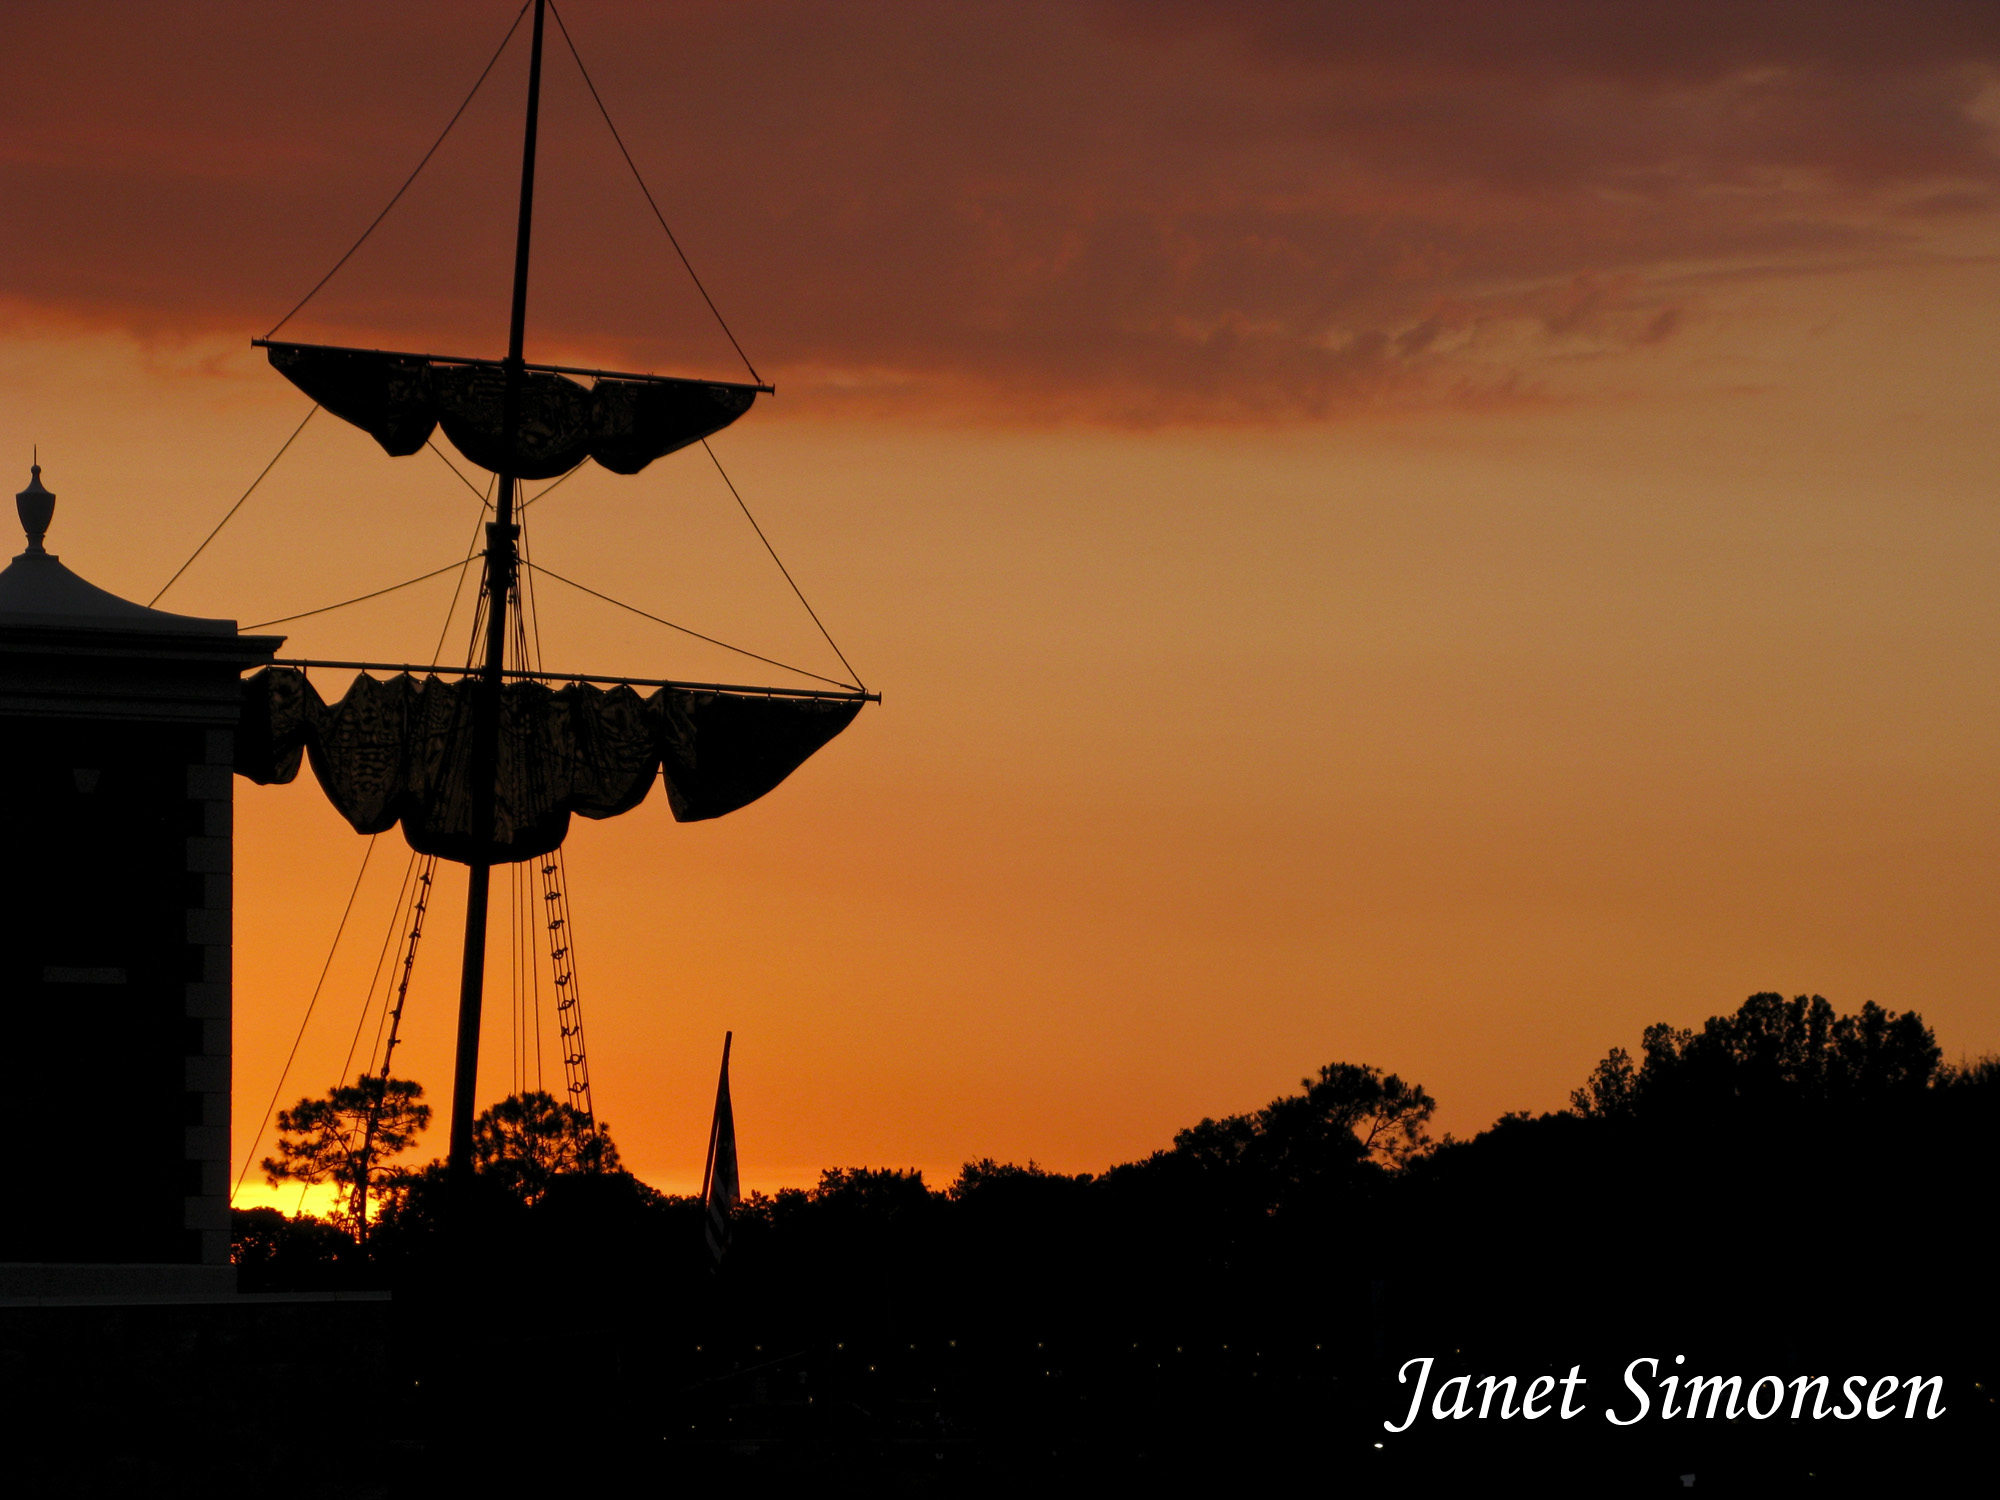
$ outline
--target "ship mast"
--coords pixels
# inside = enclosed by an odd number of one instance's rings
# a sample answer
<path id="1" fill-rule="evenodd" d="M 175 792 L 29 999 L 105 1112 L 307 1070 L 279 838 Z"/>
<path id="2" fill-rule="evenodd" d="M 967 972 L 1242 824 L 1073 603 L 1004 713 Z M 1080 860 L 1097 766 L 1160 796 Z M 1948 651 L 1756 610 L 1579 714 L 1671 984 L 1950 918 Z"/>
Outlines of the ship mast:
<path id="1" fill-rule="evenodd" d="M 727 427 L 773 388 L 750 371 L 754 384 L 527 363 L 524 347 L 547 0 L 531 0 L 533 14 L 508 345 L 502 360 L 299 343 L 274 337 L 319 286 L 259 340 L 274 368 L 330 414 L 367 432 L 392 458 L 415 454 L 439 431 L 499 483 L 483 551 L 484 634 L 458 685 L 416 685 L 427 666 L 376 664 L 399 675 L 387 685 L 364 677 L 350 691 L 372 701 L 433 691 L 452 721 L 451 753 L 441 765 L 413 743 L 413 724 L 371 710 L 361 739 L 320 733 L 326 706 L 302 677 L 306 667 L 371 665 L 297 660 L 276 665 L 246 684 L 247 722 L 263 728 L 239 735 L 237 770 L 262 785 L 293 780 L 307 746 L 323 788 L 356 831 L 375 835 L 400 822 L 414 851 L 469 866 L 447 1163 L 449 1216 L 462 1226 L 469 1208 L 492 866 L 553 854 L 574 815 L 607 818 L 631 810 L 661 778 L 678 822 L 725 816 L 772 790 L 878 697 L 858 683 L 825 678 L 829 691 L 568 676 L 506 666 L 517 600 L 520 485 L 566 474 L 586 460 L 624 476 Z M 553 716 L 625 725 L 561 776 L 522 777 L 519 751 L 502 756 L 502 734 L 534 736 Z M 585 686 L 600 681 L 659 688 L 634 724 L 626 701 Z M 502 694 L 509 679 L 566 682 L 565 695 L 516 703 Z M 407 772 L 394 795 L 378 796 L 384 758 Z M 472 91 L 476 94 L 527 14 L 525 3 Z M 368 238 L 372 223 L 328 277 Z"/>
<path id="2" fill-rule="evenodd" d="M 499 475 L 495 520 L 486 524 L 484 579 L 487 606 L 484 660 L 475 681 L 470 762 L 473 838 L 493 844 L 502 687 L 510 603 L 515 588 L 519 528 L 514 519 L 519 477 L 505 471 Z M 462 1215 L 472 1170 L 471 1147 L 484 982 L 491 867 L 490 856 L 470 862 L 448 1157 L 448 1184 L 455 1217 Z M 503 435 L 510 448 L 519 423 L 544 30 L 545 0 L 534 0 L 524 145 L 503 404 Z"/>

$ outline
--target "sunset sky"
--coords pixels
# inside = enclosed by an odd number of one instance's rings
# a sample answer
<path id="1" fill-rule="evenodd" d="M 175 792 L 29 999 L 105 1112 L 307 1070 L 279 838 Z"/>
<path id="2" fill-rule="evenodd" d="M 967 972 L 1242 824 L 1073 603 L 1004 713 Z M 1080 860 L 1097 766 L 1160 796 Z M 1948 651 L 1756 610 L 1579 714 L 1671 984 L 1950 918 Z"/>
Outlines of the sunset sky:
<path id="1" fill-rule="evenodd" d="M 747 1187 L 810 1183 L 823 1165 L 919 1166 L 940 1186 L 971 1156 L 1088 1171 L 1148 1153 L 1199 1117 L 1257 1108 L 1327 1061 L 1371 1062 L 1424 1084 L 1460 1136 L 1509 1111 L 1559 1108 L 1595 1060 L 1657 1019 L 1693 1026 L 1762 989 L 1921 1010 L 1951 1058 L 2000 1049 L 2000 679 L 2000 8 L 1961 3 L 1124 3 L 647 5 L 565 0 L 561 13 L 668 221 L 775 396 L 715 441 L 715 451 L 848 657 L 885 699 L 772 796 L 722 821 L 679 827 L 658 795 L 624 819 L 579 825 L 568 846 L 595 1099 L 633 1170 L 667 1190 L 697 1186 L 722 1032 L 736 1031 L 735 1102 Z M 519 4 L 15 3 L 0 16 L 0 449 L 23 485 L 33 443 L 60 502 L 48 545 L 99 586 L 149 600 L 268 461 L 310 405 L 250 348 L 322 276 L 410 173 L 499 43 Z M 335 602 L 455 561 L 474 535 L 480 504 L 434 456 L 389 460 L 366 435 L 321 415 L 160 607 L 254 623 Z M 737 359 L 661 234 L 551 27 L 528 357 L 743 379 Z M 295 338 L 472 355 L 504 352 L 526 26 L 440 152 L 367 244 L 284 329 Z M 588 468 L 527 514 L 537 561 L 645 609 L 820 673 L 839 668 L 698 447 L 626 479 Z M 365 847 L 305 777 L 290 787 L 237 786 L 236 1107 L 240 1163 L 317 981 Z M 547 584 L 538 598 L 545 661 L 561 669 L 744 681 L 767 671 Z M 350 1044 L 408 851 L 381 839 L 281 1102 L 332 1085 Z M 289 626 L 288 654 L 428 661 L 452 599 L 450 577 Z M 463 870 L 443 880 L 397 1067 L 447 1105 Z M 481 1102 L 513 1087 L 505 902 L 497 903 Z"/>

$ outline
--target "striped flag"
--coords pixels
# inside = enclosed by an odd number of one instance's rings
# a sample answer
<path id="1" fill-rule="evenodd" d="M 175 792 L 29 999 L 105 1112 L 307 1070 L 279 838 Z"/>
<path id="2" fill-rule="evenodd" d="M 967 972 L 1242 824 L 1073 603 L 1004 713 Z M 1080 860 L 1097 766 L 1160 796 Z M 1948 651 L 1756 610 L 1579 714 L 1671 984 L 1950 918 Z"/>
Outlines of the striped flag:
<path id="1" fill-rule="evenodd" d="M 741 1200 L 737 1152 L 729 1087 L 728 1065 L 733 1032 L 726 1032 L 725 1042 L 704 1178 L 703 1196 L 706 1240 L 713 1261 L 718 1265 L 729 1247 L 731 1231 L 729 1211 Z"/>

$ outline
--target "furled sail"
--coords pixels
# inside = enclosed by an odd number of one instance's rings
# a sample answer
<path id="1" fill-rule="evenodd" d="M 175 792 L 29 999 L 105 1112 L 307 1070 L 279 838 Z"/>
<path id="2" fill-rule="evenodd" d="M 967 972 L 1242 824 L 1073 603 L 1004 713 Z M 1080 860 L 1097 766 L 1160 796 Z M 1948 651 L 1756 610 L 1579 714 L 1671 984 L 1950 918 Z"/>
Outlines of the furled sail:
<path id="1" fill-rule="evenodd" d="M 616 474 L 635 474 L 654 460 L 723 429 L 749 409 L 760 387 L 650 376 L 600 376 L 591 387 L 547 368 L 525 367 L 520 377 L 519 418 L 511 438 L 504 425 L 506 368 L 498 361 L 449 360 L 425 355 L 285 343 L 265 343 L 271 365 L 329 412 L 370 433 L 392 457 L 419 452 L 438 427 L 470 462 L 492 471 L 534 481 L 562 475 L 588 456 Z"/>
<path id="2" fill-rule="evenodd" d="M 562 844 L 572 815 L 609 818 L 639 805 L 662 770 L 673 817 L 684 822 L 719 817 L 762 797 L 848 725 L 861 706 L 858 697 L 779 697 L 664 687 L 643 698 L 630 687 L 512 681 L 503 686 L 492 842 L 476 839 L 471 826 L 472 683 L 403 674 L 388 680 L 359 675 L 342 698 L 329 705 L 297 668 L 270 667 L 245 680 L 234 769 L 259 784 L 289 783 L 306 756 L 329 799 L 359 833 L 381 833 L 401 823 L 406 840 L 419 852 L 466 863 L 511 863 L 544 855 Z"/>

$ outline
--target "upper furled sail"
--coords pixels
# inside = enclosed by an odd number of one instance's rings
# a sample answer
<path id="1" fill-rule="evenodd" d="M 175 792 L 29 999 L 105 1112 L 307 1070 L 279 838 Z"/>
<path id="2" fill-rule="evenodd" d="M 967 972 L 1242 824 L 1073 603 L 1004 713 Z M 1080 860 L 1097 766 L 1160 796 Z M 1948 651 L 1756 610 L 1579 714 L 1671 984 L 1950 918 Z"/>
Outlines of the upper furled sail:
<path id="1" fill-rule="evenodd" d="M 474 465 L 521 480 L 557 478 L 588 457 L 614 473 L 633 475 L 658 458 L 721 430 L 746 412 L 759 392 L 769 387 L 606 372 L 586 386 L 555 367 L 523 365 L 518 375 L 518 419 L 510 437 L 505 420 L 507 369 L 500 361 L 450 359 L 428 355 L 263 341 L 271 365 L 327 411 L 370 433 L 392 457 L 419 452 L 439 426 L 455 447 Z"/>
<path id="2" fill-rule="evenodd" d="M 307 756 L 328 799 L 359 833 L 381 833 L 399 824 L 413 849 L 463 863 L 510 863 L 540 857 L 562 844 L 572 815 L 606 819 L 638 806 L 662 770 L 674 818 L 683 822 L 719 817 L 763 796 L 848 725 L 861 708 L 861 696 L 773 697 L 688 688 L 661 688 L 645 698 L 624 684 L 605 690 L 581 683 L 508 682 L 501 691 L 491 840 L 475 837 L 471 778 L 475 681 L 401 675 L 388 680 L 358 675 L 344 696 L 329 705 L 300 670 L 272 666 L 245 680 L 235 756 L 235 771 L 258 784 L 289 783 Z"/>

